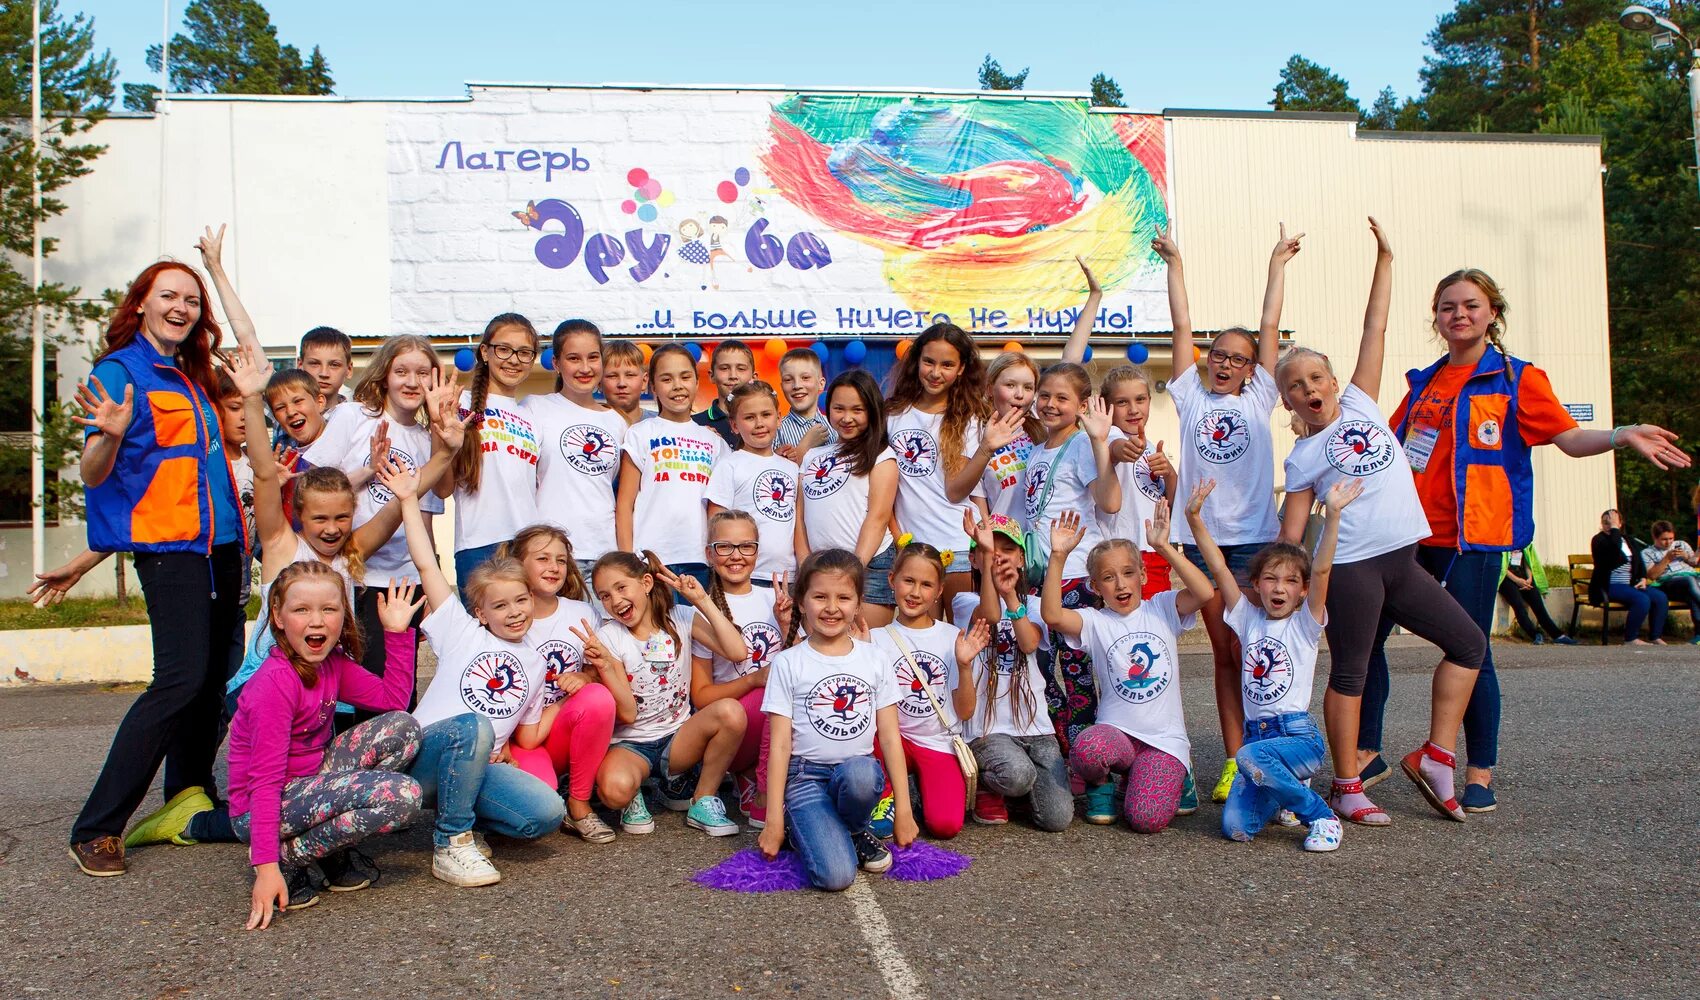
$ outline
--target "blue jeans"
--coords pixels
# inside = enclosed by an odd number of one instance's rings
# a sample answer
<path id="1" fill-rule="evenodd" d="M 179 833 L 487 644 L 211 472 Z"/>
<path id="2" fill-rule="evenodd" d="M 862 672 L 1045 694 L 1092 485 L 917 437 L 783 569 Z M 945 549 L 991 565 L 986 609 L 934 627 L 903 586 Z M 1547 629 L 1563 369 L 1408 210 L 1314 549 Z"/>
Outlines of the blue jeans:
<path id="1" fill-rule="evenodd" d="M 1304 782 L 1319 771 L 1328 754 L 1322 734 L 1308 713 L 1299 712 L 1245 721 L 1244 744 L 1235 759 L 1239 767 L 1222 814 L 1222 834 L 1232 840 L 1249 841 L 1263 829 L 1280 808 L 1290 809 L 1306 825 L 1333 813 L 1322 797 Z"/>
<path id="2" fill-rule="evenodd" d="M 1464 718 L 1464 749 L 1467 766 L 1491 769 L 1497 765 L 1498 737 L 1501 718 L 1500 688 L 1492 657 L 1491 633 L 1503 553 L 1478 551 L 1460 552 L 1447 548 L 1417 545 L 1417 563 L 1443 585 L 1487 637 L 1487 649 Z M 1362 701 L 1358 748 L 1378 752 L 1382 749 L 1384 716 L 1391 685 L 1384 645 L 1394 623 L 1383 615 L 1378 627 L 1375 644 L 1370 656 Z"/>
<path id="3" fill-rule="evenodd" d="M 488 763 L 494 742 L 490 721 L 482 715 L 466 713 L 424 727 L 419 751 L 408 773 L 422 786 L 424 807 L 437 810 L 432 839 L 436 847 L 446 847 L 451 837 L 471 830 L 475 826 L 518 839 L 536 839 L 558 827 L 566 811 L 560 796 L 539 779 L 511 765 Z"/>
<path id="4" fill-rule="evenodd" d="M 501 543 L 495 543 L 456 551 L 454 557 L 457 587 L 459 588 L 462 602 L 468 613 L 472 613 L 472 607 L 466 596 L 465 584 L 468 577 L 475 569 L 494 556 Z"/>
<path id="5" fill-rule="evenodd" d="M 866 830 L 885 783 L 884 769 L 873 756 L 858 756 L 835 765 L 814 763 L 794 758 L 790 762 L 785 793 L 785 821 L 790 842 L 802 858 L 812 886 L 837 892 L 850 886 L 860 865 L 849 835 Z"/>
<path id="6" fill-rule="evenodd" d="M 1652 585 L 1640 589 L 1626 584 L 1609 583 L 1607 589 L 1610 600 L 1623 604 L 1628 609 L 1624 633 L 1624 642 L 1638 638 L 1643 622 L 1649 621 L 1649 639 L 1656 640 L 1662 638 L 1668 610 L 1669 598 L 1663 591 Z"/>
<path id="7" fill-rule="evenodd" d="M 1249 568 L 1252 558 L 1270 543 L 1255 543 L 1251 544 L 1229 545 L 1220 546 L 1227 567 L 1241 586 L 1246 587 L 1250 585 Z M 1183 556 L 1208 577 L 1211 571 L 1205 563 L 1201 552 L 1196 546 L 1189 543 L 1182 543 Z"/>
<path id="8" fill-rule="evenodd" d="M 885 551 L 875 555 L 866 566 L 862 597 L 864 602 L 885 607 L 895 606 L 895 596 L 890 586 L 889 573 L 895 558 L 896 548 L 894 544 L 887 547 Z"/>
<path id="9" fill-rule="evenodd" d="M 1673 577 L 1668 575 L 1657 582 L 1659 590 L 1665 594 L 1669 600 L 1682 602 L 1687 605 L 1694 620 L 1697 635 L 1700 635 L 1700 577 L 1691 576 Z"/>

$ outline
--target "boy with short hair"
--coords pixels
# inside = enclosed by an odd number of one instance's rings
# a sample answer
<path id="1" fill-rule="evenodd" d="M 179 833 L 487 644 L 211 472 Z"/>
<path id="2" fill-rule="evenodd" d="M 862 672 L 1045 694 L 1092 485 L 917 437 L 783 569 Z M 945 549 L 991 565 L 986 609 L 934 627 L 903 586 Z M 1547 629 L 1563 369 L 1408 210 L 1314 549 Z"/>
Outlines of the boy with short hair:
<path id="1" fill-rule="evenodd" d="M 728 405 L 734 389 L 753 380 L 755 359 L 752 350 L 740 340 L 730 339 L 716 345 L 710 357 L 710 380 L 716 386 L 717 396 L 706 409 L 693 415 L 693 420 L 696 424 L 714 429 L 736 450 L 742 442 L 732 427 Z"/>
<path id="2" fill-rule="evenodd" d="M 296 366 L 313 376 L 323 397 L 323 410 L 327 413 L 342 401 L 341 389 L 352 373 L 352 341 L 347 335 L 332 327 L 321 326 L 308 331 L 301 339 Z"/>
<path id="3" fill-rule="evenodd" d="M 820 407 L 820 396 L 825 386 L 824 373 L 820 357 L 810 347 L 789 350 L 781 359 L 779 369 L 782 394 L 789 404 L 790 410 L 781 421 L 775 439 L 775 451 L 793 461 L 799 461 L 806 452 L 831 440 L 830 427 Z"/>
<path id="4" fill-rule="evenodd" d="M 304 449 L 316 440 L 325 427 L 325 398 L 315 377 L 303 369 L 293 368 L 276 372 L 268 382 L 264 394 L 270 414 L 282 433 L 278 443 L 286 441 L 292 449 Z"/>
<path id="5" fill-rule="evenodd" d="M 642 397 L 647 388 L 647 375 L 643 354 L 637 345 L 627 340 L 611 338 L 604 340 L 602 352 L 603 371 L 602 394 L 604 401 L 631 426 L 657 414 L 640 406 Z"/>

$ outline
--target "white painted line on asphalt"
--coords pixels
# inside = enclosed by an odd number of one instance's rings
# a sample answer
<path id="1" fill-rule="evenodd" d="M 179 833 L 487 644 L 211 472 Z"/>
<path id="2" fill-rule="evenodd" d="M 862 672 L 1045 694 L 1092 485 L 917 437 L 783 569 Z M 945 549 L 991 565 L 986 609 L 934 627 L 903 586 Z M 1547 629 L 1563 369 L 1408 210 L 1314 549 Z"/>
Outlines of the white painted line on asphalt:
<path id="1" fill-rule="evenodd" d="M 877 897 L 864 878 L 858 877 L 845 891 L 857 918 L 857 925 L 870 947 L 876 967 L 884 979 L 892 997 L 896 1000 L 925 1000 L 926 995 L 917 977 L 897 944 L 895 935 L 878 902 Z"/>

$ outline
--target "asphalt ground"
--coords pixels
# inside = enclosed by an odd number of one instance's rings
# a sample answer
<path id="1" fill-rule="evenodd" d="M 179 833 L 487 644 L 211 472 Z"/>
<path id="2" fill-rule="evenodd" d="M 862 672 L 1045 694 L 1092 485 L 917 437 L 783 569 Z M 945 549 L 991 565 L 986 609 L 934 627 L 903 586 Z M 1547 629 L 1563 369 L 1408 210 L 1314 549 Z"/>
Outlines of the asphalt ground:
<path id="1" fill-rule="evenodd" d="M 1396 819 L 1391 829 L 1347 828 L 1342 850 L 1322 857 L 1300 851 L 1300 830 L 1273 829 L 1248 846 L 1221 840 L 1218 807 L 1208 804 L 1156 837 L 1078 823 L 1062 835 L 971 825 L 950 847 L 975 859 L 965 875 L 933 883 L 897 883 L 863 875 L 852 892 L 739 895 L 700 889 L 688 879 L 755 838 L 708 839 L 663 813 L 657 833 L 598 847 L 554 834 L 535 844 L 496 842 L 499 886 L 457 890 L 431 878 L 426 826 L 375 842 L 382 882 L 360 893 L 332 895 L 260 932 L 243 931 L 250 885 L 240 844 L 136 850 L 128 876 L 96 880 L 79 874 L 64 852 L 67 832 L 135 689 L 38 688 L 0 694 L 0 997 L 632 996 L 1013 997 L 1688 997 L 1700 994 L 1696 706 L 1700 704 L 1700 648 L 1537 647 L 1498 641 L 1495 648 L 1507 701 L 1496 812 L 1457 825 L 1438 818 L 1398 774 L 1373 792 Z M 1394 654 L 1389 750 L 1414 749 L 1425 736 L 1430 649 L 1408 639 Z M 1199 775 L 1213 777 L 1222 763 L 1205 653 L 1184 656 L 1183 686 Z"/>

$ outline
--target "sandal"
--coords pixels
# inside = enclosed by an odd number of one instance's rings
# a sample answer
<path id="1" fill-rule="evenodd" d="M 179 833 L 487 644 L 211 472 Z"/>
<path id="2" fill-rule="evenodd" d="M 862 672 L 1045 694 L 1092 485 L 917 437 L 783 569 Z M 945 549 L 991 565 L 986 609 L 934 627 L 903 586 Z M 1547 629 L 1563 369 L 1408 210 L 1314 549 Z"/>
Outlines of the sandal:
<path id="1" fill-rule="evenodd" d="M 1402 758 L 1401 767 L 1408 778 L 1413 781 L 1430 805 L 1444 816 L 1457 822 L 1467 822 L 1466 815 L 1455 797 L 1449 795 L 1443 798 L 1437 789 L 1432 786 L 1421 771 L 1420 762 L 1426 754 L 1440 763 L 1444 764 L 1448 762 L 1429 753 L 1426 747 L 1415 751 Z"/>
<path id="2" fill-rule="evenodd" d="M 1332 790 L 1327 799 L 1327 804 L 1339 817 L 1358 825 L 1377 827 L 1383 827 L 1392 825 L 1392 817 L 1373 802 L 1367 807 L 1361 807 L 1344 812 L 1340 804 L 1342 796 Z"/>

